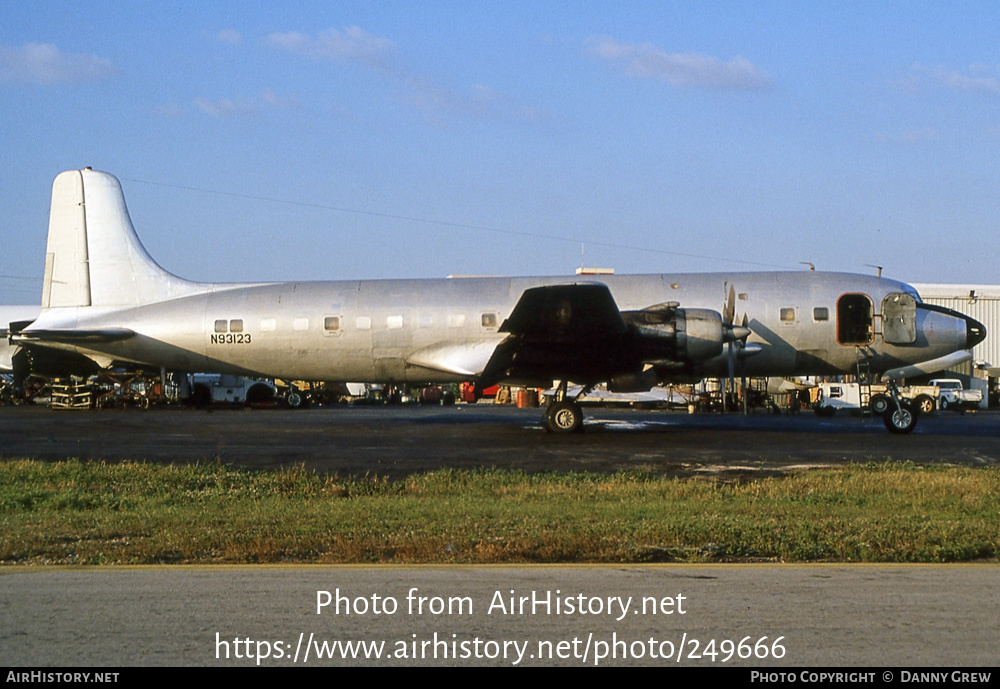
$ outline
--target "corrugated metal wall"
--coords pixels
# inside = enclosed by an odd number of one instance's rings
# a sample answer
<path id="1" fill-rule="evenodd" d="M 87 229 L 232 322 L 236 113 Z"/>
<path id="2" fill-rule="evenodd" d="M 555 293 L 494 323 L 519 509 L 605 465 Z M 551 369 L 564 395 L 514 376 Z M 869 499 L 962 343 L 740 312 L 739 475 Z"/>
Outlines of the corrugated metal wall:
<path id="1" fill-rule="evenodd" d="M 927 303 L 949 308 L 974 318 L 985 326 L 987 331 L 987 338 L 973 349 L 973 362 L 985 361 L 992 366 L 1000 366 L 1000 286 L 992 285 L 961 285 L 925 284 L 914 286 L 920 293 L 923 300 Z M 963 367 L 959 372 L 971 374 L 971 363 Z"/>

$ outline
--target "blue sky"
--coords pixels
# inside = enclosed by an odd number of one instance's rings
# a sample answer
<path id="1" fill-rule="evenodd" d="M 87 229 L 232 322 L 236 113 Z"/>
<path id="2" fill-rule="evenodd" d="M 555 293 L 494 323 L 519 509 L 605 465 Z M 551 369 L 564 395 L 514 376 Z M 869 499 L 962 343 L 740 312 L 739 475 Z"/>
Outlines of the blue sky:
<path id="1" fill-rule="evenodd" d="M 137 231 L 152 255 L 167 269 L 189 279 L 219 281 L 431 277 L 452 274 L 571 274 L 580 264 L 614 267 L 619 273 L 797 269 L 808 260 L 820 269 L 869 272 L 873 263 L 903 281 L 996 283 L 996 229 L 1000 215 L 1000 7 L 995 3 L 611 2 L 33 2 L 10 0 L 0 7 L 0 203 L 0 303 L 38 303 L 52 178 L 61 171 L 89 165 L 120 177 Z"/>

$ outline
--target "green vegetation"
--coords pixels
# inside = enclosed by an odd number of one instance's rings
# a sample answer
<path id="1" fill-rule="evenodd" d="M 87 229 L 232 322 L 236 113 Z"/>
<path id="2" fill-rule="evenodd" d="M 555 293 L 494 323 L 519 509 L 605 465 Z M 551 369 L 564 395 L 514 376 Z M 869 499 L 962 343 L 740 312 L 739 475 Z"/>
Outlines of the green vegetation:
<path id="1" fill-rule="evenodd" d="M 879 562 L 948 562 L 1000 558 L 1000 470 L 887 464 L 856 465 L 739 482 L 669 478 L 637 472 L 611 475 L 442 470 L 393 481 L 380 478 L 341 479 L 294 468 L 277 472 L 251 472 L 219 464 L 165 466 L 137 463 L 7 461 L 0 464 L 0 564 L 281 563 L 484 563 L 810 561 Z"/>

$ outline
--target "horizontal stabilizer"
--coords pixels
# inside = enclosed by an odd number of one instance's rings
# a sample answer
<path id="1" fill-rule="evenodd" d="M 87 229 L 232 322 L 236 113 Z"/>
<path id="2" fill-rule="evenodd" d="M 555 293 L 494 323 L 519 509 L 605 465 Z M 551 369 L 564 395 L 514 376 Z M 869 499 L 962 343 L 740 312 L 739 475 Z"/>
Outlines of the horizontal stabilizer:
<path id="1" fill-rule="evenodd" d="M 126 328 L 102 328 L 100 329 L 65 329 L 29 330 L 13 337 L 15 342 L 43 342 L 47 341 L 54 342 L 76 343 L 83 342 L 115 342 L 128 339 L 136 335 L 133 330 Z"/>

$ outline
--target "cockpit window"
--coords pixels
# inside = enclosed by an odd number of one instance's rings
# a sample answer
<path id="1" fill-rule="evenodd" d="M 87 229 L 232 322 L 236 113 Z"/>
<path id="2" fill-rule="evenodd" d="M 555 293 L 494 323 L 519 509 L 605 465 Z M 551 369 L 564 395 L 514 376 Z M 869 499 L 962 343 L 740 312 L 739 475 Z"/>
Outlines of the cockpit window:
<path id="1" fill-rule="evenodd" d="M 916 289 L 910 285 L 906 284 L 902 284 L 901 286 L 903 289 L 902 291 L 912 297 L 917 304 L 923 303 L 922 298 Z"/>

